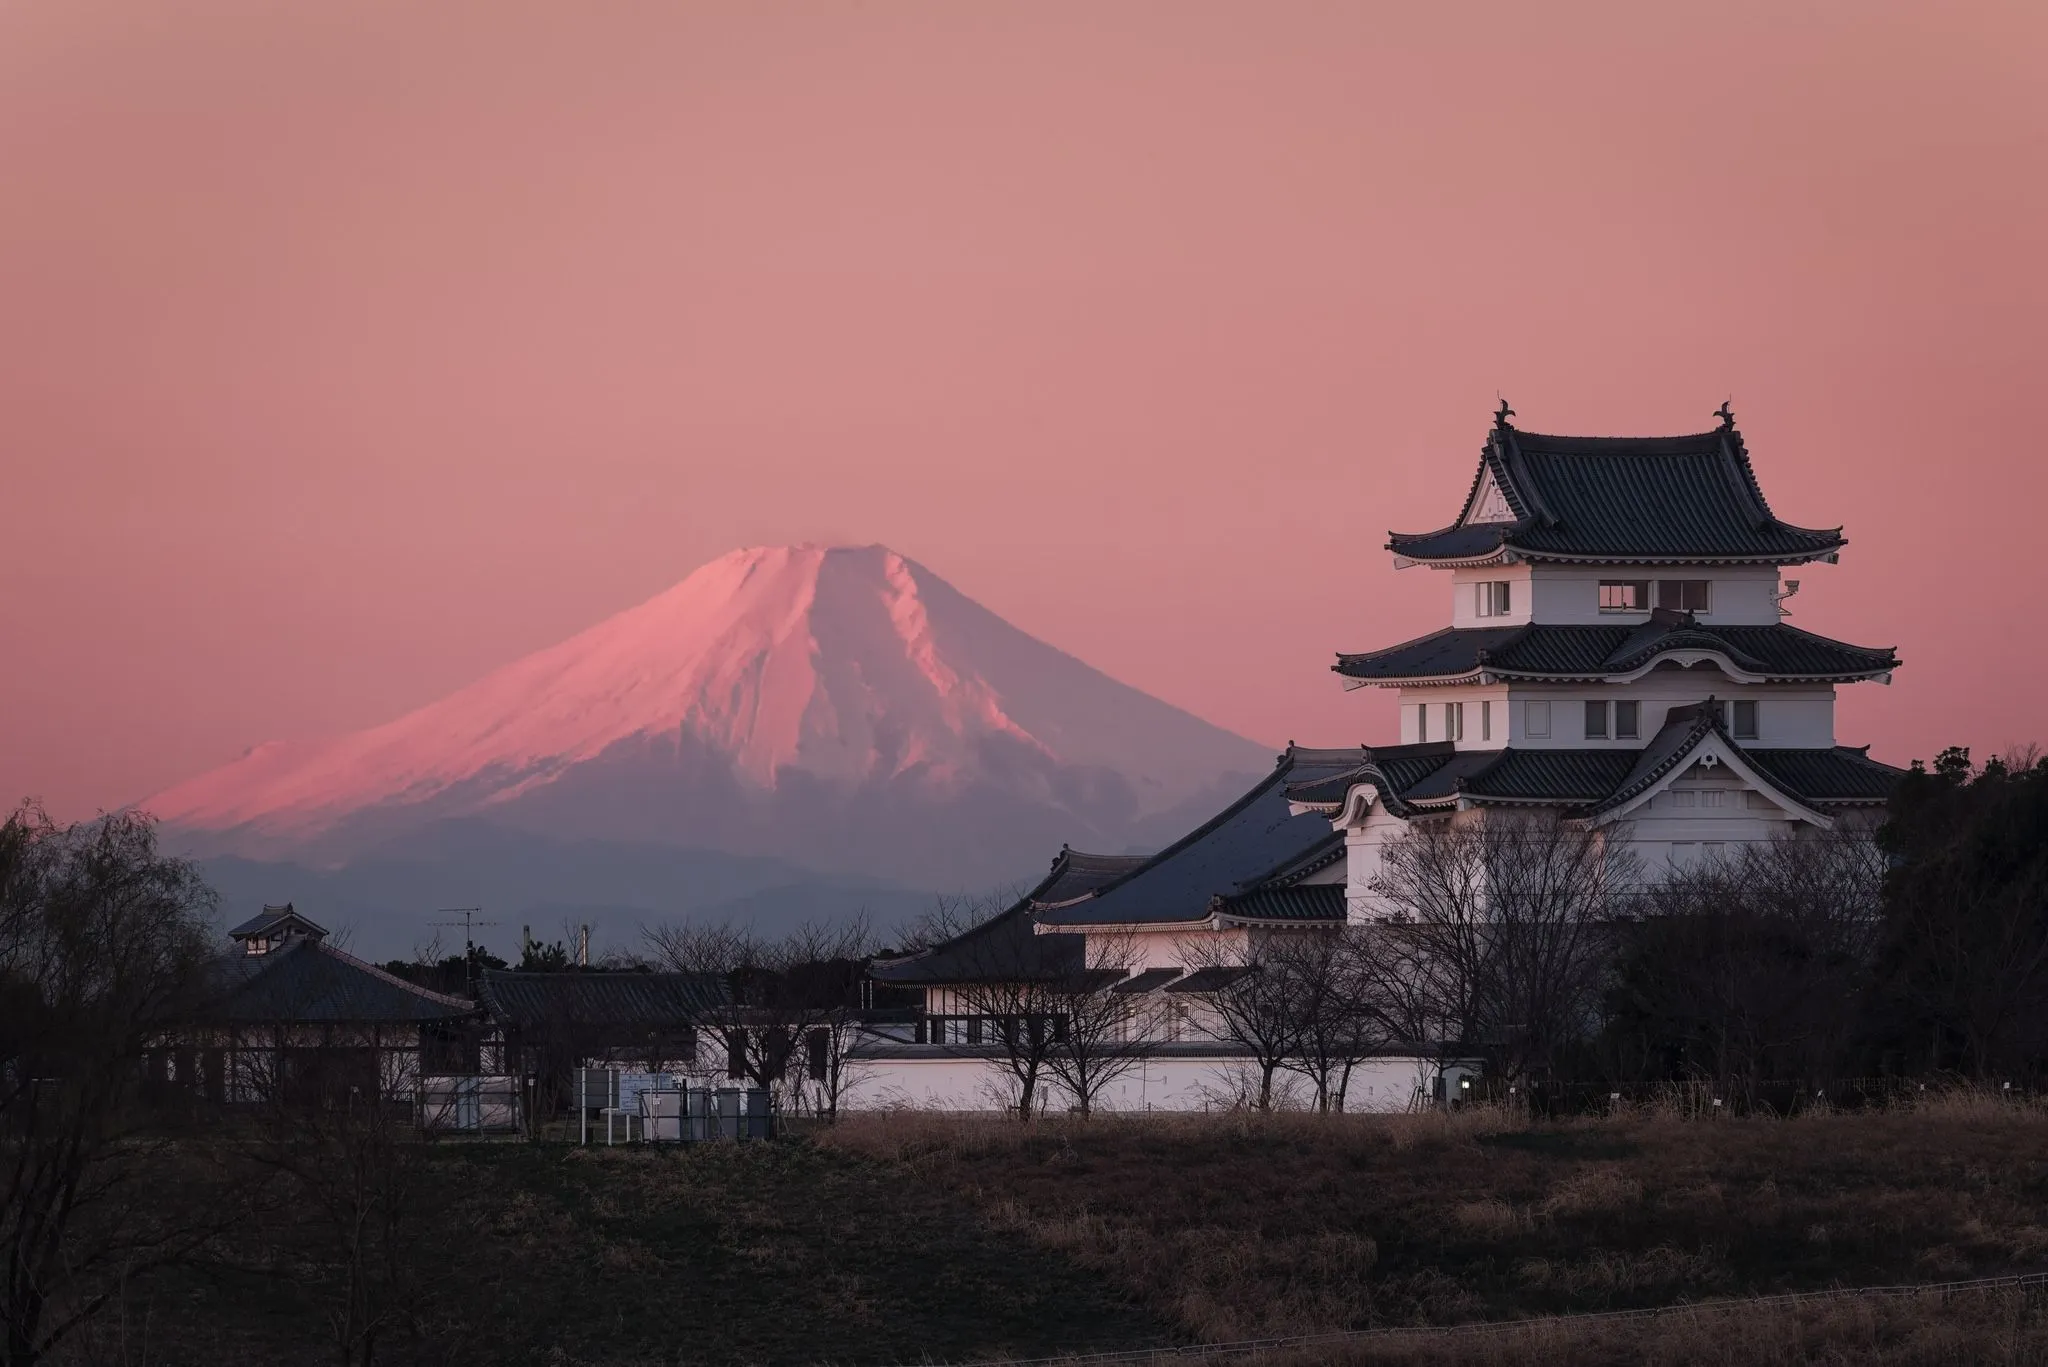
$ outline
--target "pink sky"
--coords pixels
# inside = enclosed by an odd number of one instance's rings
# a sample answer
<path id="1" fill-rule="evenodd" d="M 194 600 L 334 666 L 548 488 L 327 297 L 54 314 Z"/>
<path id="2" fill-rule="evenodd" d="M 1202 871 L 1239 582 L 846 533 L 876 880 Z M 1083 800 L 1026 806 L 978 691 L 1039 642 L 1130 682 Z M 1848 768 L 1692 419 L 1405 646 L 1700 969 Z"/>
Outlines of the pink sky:
<path id="1" fill-rule="evenodd" d="M 0 8 L 0 782 L 71 815 L 130 800 L 269 740 L 383 721 L 648 596 L 734 545 L 805 540 L 889 543 L 1022 627 L 1127 681 L 1264 742 L 1390 740 L 1390 698 L 1343 694 L 1327 669 L 1333 650 L 1378 647 L 1448 620 L 1443 577 L 1391 570 L 1384 530 L 1436 527 L 1455 515 L 1499 390 L 1535 431 L 1702 431 L 1731 394 L 1769 495 L 1788 521 L 1848 527 L 1843 565 L 1803 570 L 1796 624 L 1904 654 L 1895 684 L 1846 689 L 1840 733 L 1890 759 L 2048 738 L 2041 715 L 2048 273 L 2048 8 L 2037 4 L 931 4 L 222 4 L 20 0 Z"/>

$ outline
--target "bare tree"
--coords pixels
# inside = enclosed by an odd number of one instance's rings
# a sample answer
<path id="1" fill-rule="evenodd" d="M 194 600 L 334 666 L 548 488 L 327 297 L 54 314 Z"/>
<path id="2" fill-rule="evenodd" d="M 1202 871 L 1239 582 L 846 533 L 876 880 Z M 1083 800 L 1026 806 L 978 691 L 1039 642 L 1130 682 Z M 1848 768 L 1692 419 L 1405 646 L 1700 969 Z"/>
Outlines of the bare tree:
<path id="1" fill-rule="evenodd" d="M 247 1155 L 281 1193 L 270 1223 L 273 1248 L 301 1268 L 299 1288 L 321 1303 L 329 1340 L 342 1367 L 370 1367 L 394 1333 L 419 1339 L 427 1329 L 425 1316 L 443 1279 L 437 1261 L 425 1255 L 425 1237 L 446 1213 L 448 1191 L 432 1170 L 430 1146 L 403 1130 L 374 1090 L 336 1080 L 333 1086 L 273 1091 L 246 1143 Z"/>
<path id="2" fill-rule="evenodd" d="M 190 1084 L 191 1053 L 162 1049 L 204 989 L 205 917 L 215 901 L 192 867 L 158 852 L 153 824 L 141 815 L 120 814 L 64 828 L 30 804 L 0 822 L 0 1329 L 7 1364 L 32 1364 L 84 1325 L 139 1275 L 195 1253 L 236 1218 L 228 1200 L 166 1200 L 170 1192 L 196 1195 L 208 1174 L 164 1138 L 144 1106 L 145 1062 L 161 1059 L 167 1083 Z"/>
<path id="3" fill-rule="evenodd" d="M 1734 856 L 1675 871 L 1644 889 L 1641 922 L 1629 928 L 1620 950 L 1610 1006 L 1610 1034 L 1638 1055 L 1637 1068 L 1675 1071 L 1742 1092 L 1764 1079 L 1821 1077 L 1840 1067 L 1869 981 L 1878 929 L 1883 856 L 1867 833 L 1855 830 L 1777 839 L 1741 847 Z"/>
<path id="4" fill-rule="evenodd" d="M 1084 1117 L 1092 1114 L 1105 1090 L 1135 1069 L 1144 1066 L 1146 1049 L 1159 1033 L 1159 1007 L 1145 995 L 1119 990 L 1142 963 L 1143 954 L 1135 937 L 1126 933 L 1088 936 L 1088 966 L 1049 980 L 1046 1010 L 1056 1023 L 1044 1067 L 1073 1100 L 1074 1109 Z"/>
<path id="5" fill-rule="evenodd" d="M 1593 828 L 1544 814 L 1487 809 L 1450 818 L 1419 821 L 1386 846 L 1374 889 L 1415 938 L 1417 967 L 1426 975 L 1438 1030 L 1447 1048 L 1486 1050 L 1501 1074 L 1509 1079 L 1554 1070 L 1564 1049 L 1588 1037 L 1595 1020 L 1606 925 L 1636 892 L 1638 864 L 1622 827 Z"/>
<path id="6" fill-rule="evenodd" d="M 1220 942 L 1201 941 L 1184 948 L 1184 965 L 1208 985 L 1192 1005 L 1189 1018 L 1193 1027 L 1215 1039 L 1246 1051 L 1257 1078 L 1252 1103 L 1260 1112 L 1272 1110 L 1276 1077 L 1300 1051 L 1301 1014 L 1294 1001 L 1296 985 L 1282 964 L 1269 961 L 1256 952 L 1249 955 Z"/>
<path id="7" fill-rule="evenodd" d="M 1280 1066 L 1303 1077 L 1310 1083 L 1318 1112 L 1344 1111 L 1351 1075 L 1358 1063 L 1380 1051 L 1389 1038 L 1385 1014 L 1376 1010 L 1372 989 L 1376 983 L 1363 931 L 1346 927 L 1324 931 L 1291 932 L 1269 938 L 1259 957 L 1260 964 L 1287 985 L 1284 999 L 1293 1015 L 1294 1052 Z"/>
<path id="8" fill-rule="evenodd" d="M 671 971 L 719 974 L 727 982 L 730 995 L 726 1004 L 706 1009 L 697 1024 L 724 1044 L 730 1075 L 780 1093 L 787 1105 L 834 1117 L 860 1066 L 851 1049 L 860 1031 L 862 983 L 875 946 L 870 924 L 864 912 L 838 925 L 807 924 L 780 940 L 764 941 L 734 925 L 662 926 L 644 933 L 653 957 Z"/>
<path id="9" fill-rule="evenodd" d="M 1051 1076 L 1051 1060 L 1057 1047 L 1057 1034 L 1066 1027 L 1057 1012 L 1063 996 L 1056 977 L 1039 969 L 1023 967 L 960 984 L 953 991 L 957 1003 L 965 1011 L 965 1044 L 989 1047 L 989 1062 L 1005 1092 L 1009 1108 L 1026 1122 L 1044 1106 L 1043 1090 Z M 1069 967 L 1061 975 L 1080 971 Z"/>

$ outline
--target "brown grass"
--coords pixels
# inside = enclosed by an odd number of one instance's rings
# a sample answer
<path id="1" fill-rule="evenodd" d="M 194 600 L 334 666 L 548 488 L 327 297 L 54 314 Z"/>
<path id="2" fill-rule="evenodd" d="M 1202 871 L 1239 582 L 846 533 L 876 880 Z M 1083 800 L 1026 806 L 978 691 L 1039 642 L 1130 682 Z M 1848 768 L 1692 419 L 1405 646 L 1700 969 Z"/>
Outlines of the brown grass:
<path id="1" fill-rule="evenodd" d="M 1389 1325 L 1458 1323 L 1821 1288 L 1952 1279 L 2048 1268 L 2048 1108 L 1971 1095 L 1932 1095 L 1922 1103 L 1884 1113 L 1814 1114 L 1794 1119 L 1680 1118 L 1664 1112 L 1535 1125 L 1506 1112 L 1477 1110 L 1454 1116 L 1161 1116 L 1055 1120 L 1030 1126 L 986 1118 L 905 1114 L 848 1119 L 819 1143 L 889 1161 L 968 1200 L 990 1220 L 1112 1282 L 1196 1342 Z"/>

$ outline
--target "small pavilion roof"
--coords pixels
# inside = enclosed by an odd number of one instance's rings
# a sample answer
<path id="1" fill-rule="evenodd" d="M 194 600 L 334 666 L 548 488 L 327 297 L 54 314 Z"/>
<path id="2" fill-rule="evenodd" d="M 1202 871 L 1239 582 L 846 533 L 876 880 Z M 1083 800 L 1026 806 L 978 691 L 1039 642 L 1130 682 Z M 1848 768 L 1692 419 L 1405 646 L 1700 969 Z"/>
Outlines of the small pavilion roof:
<path id="1" fill-rule="evenodd" d="M 1743 439 L 1724 404 L 1721 426 L 1708 432 L 1661 437 L 1576 437 L 1524 432 L 1506 421 L 1512 411 L 1502 405 L 1460 515 L 1450 526 L 1427 533 L 1390 533 L 1388 549 L 1407 561 L 1443 564 L 1487 561 L 1510 553 L 1526 558 L 1577 561 L 1797 563 L 1834 556 L 1845 543 L 1840 529 L 1807 529 L 1776 518 L 1762 493 Z"/>
<path id="2" fill-rule="evenodd" d="M 1230 806 L 1138 867 L 1076 902 L 1039 912 L 1041 926 L 1111 926 L 1182 923 L 1208 919 L 1216 896 L 1237 894 L 1267 879 L 1285 879 L 1302 861 L 1314 859 L 1332 850 L 1327 823 L 1292 815 L 1287 794 L 1289 785 L 1329 779 L 1357 767 L 1365 757 L 1363 748 L 1317 749 L 1290 746 L 1270 773 Z"/>
<path id="3" fill-rule="evenodd" d="M 328 934 L 327 930 L 302 914 L 296 912 L 292 903 L 288 902 L 280 905 L 265 904 L 260 912 L 229 930 L 230 938 L 237 940 L 280 938 L 288 933 L 323 938 Z"/>
<path id="4" fill-rule="evenodd" d="M 1647 622 L 1604 624 L 1535 624 L 1482 628 L 1448 628 L 1376 652 L 1340 655 L 1333 669 L 1342 676 L 1370 683 L 1463 682 L 1488 674 L 1504 678 L 1559 680 L 1594 680 L 1634 674 L 1667 655 L 1685 652 L 1716 654 L 1743 675 L 1769 681 L 1846 681 L 1880 676 L 1900 667 L 1894 650 L 1845 644 L 1786 624 L 1720 626 L 1700 624 L 1691 614 L 1656 611 Z"/>

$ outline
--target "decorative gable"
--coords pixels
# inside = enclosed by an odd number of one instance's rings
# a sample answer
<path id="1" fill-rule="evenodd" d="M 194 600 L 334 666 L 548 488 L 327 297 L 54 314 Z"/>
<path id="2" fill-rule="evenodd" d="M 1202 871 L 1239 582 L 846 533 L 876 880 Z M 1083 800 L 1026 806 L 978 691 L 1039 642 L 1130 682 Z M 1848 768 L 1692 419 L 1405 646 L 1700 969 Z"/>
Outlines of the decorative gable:
<path id="1" fill-rule="evenodd" d="M 1484 470 L 1473 498 L 1470 511 L 1462 525 L 1472 525 L 1513 522 L 1516 516 L 1499 485 L 1490 466 Z"/>

